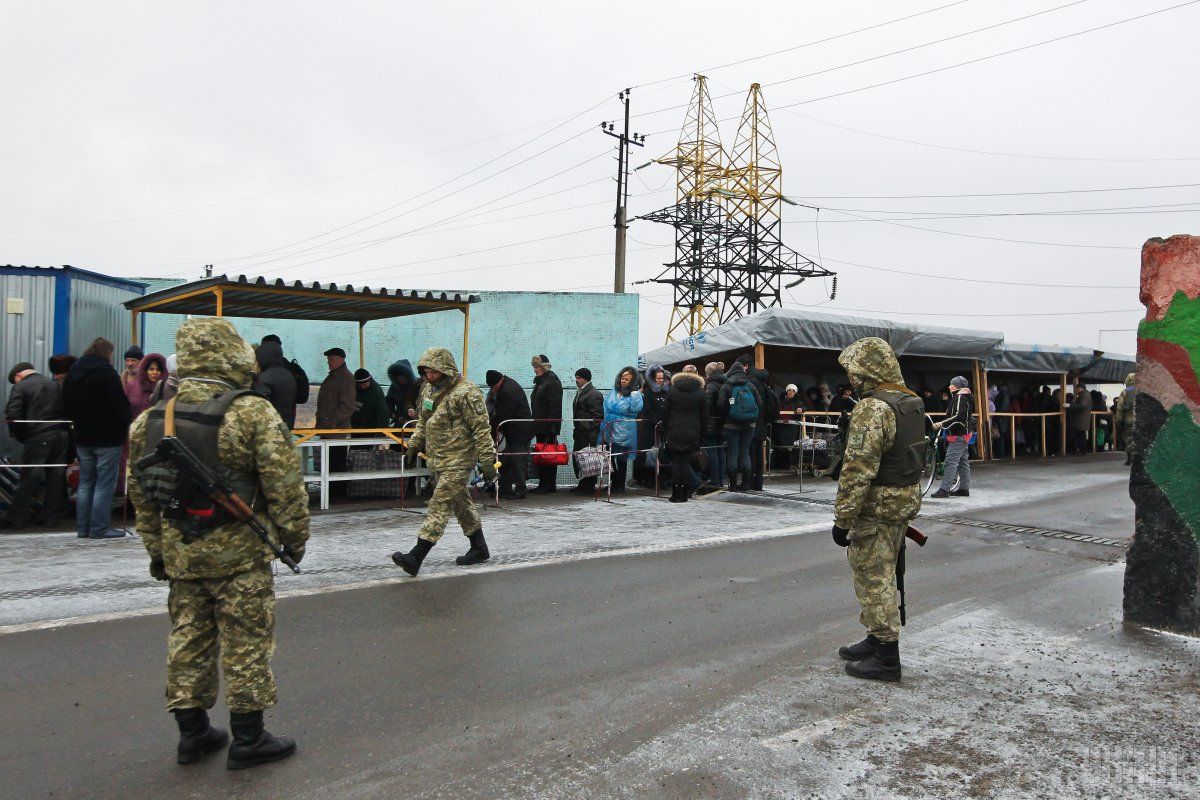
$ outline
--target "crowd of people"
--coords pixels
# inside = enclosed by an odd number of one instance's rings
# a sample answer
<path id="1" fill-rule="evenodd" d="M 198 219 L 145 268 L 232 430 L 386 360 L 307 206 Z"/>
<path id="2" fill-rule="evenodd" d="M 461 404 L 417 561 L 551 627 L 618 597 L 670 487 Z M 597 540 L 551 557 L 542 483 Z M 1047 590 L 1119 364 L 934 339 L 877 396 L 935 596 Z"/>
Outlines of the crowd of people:
<path id="1" fill-rule="evenodd" d="M 668 474 L 673 502 L 683 502 L 696 493 L 724 488 L 762 490 L 765 446 L 769 441 L 789 466 L 798 464 L 795 434 L 772 427 L 810 411 L 841 418 L 841 428 L 858 399 L 850 384 L 817 383 L 802 390 L 793 382 L 779 390 L 748 353 L 730 364 L 686 365 L 675 375 L 660 365 L 621 368 L 609 389 L 596 388 L 590 368 L 574 371 L 575 393 L 570 410 L 564 407 L 563 384 L 545 353 L 531 356 L 532 390 L 528 394 L 519 379 L 491 369 L 486 374 L 486 411 L 501 454 L 500 495 L 509 500 L 558 491 L 558 467 L 571 464 L 579 481 L 571 491 L 592 496 L 600 479 L 611 482 L 611 492 L 624 493 L 630 483 L 653 489 Z M 29 524 L 36 494 L 43 495 L 37 524 L 53 526 L 66 504 L 66 464 L 79 460 L 75 530 L 81 538 L 119 538 L 124 532 L 111 526 L 113 498 L 123 492 L 128 427 L 143 411 L 178 392 L 176 356 L 144 352 L 136 345 L 125 351 L 119 373 L 113 366 L 113 343 L 97 338 L 80 358 L 61 353 L 49 359 L 49 379 L 26 361 L 13 367 L 8 378 L 14 386 L 5 414 L 11 435 L 23 445 L 23 463 L 56 465 L 23 471 L 0 527 Z M 1059 442 L 1064 407 L 1069 453 L 1100 450 L 1124 446 L 1128 426 L 1118 425 L 1120 396 L 1111 405 L 1112 416 L 1092 420 L 1094 410 L 1111 410 L 1104 395 L 1079 383 L 1064 397 L 1059 389 L 990 387 L 986 401 L 993 418 L 989 432 L 993 454 L 1041 454 L 1043 420 L 1010 414 L 1045 414 L 1046 442 Z M 320 430 L 411 428 L 418 417 L 424 370 L 401 358 L 388 366 L 386 390 L 367 369 L 349 370 L 342 347 L 325 350 L 328 372 L 318 385 L 315 425 Z M 280 336 L 267 335 L 254 347 L 257 365 L 253 388 L 270 402 L 289 429 L 296 426 L 297 408 L 309 401 L 310 381 L 300 364 L 286 357 Z M 927 412 L 968 418 L 950 425 L 966 428 L 975 409 L 969 388 L 948 385 L 942 389 L 919 388 Z M 969 491 L 969 459 L 976 444 L 961 444 L 956 440 L 946 460 L 963 479 L 959 492 Z M 611 460 L 599 469 L 580 466 L 584 456 L 602 446 Z M 348 447 L 330 447 L 330 471 L 346 472 Z M 571 425 L 574 456 L 559 442 L 565 419 Z M 345 496 L 347 483 L 334 482 L 331 496 Z"/>

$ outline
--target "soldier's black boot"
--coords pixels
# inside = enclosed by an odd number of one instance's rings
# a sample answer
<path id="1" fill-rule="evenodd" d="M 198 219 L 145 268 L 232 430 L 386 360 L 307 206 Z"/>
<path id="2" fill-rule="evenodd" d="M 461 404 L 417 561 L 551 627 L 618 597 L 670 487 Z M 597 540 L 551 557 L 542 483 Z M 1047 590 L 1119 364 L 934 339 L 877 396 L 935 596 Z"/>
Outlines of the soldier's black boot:
<path id="1" fill-rule="evenodd" d="M 433 546 L 432 542 L 419 538 L 413 549 L 407 553 L 397 551 L 392 554 L 393 562 L 411 576 L 417 575 L 424 559 Z"/>
<path id="2" fill-rule="evenodd" d="M 203 756 L 221 749 L 228 743 L 229 737 L 225 730 L 211 725 L 206 710 L 202 708 L 189 708 L 173 710 L 180 733 L 180 738 L 177 750 L 177 763 L 182 764 L 191 764 L 200 760 Z"/>
<path id="3" fill-rule="evenodd" d="M 470 546 L 467 552 L 463 555 L 456 558 L 456 564 L 463 566 L 477 564 L 487 561 L 490 557 L 490 553 L 481 529 L 469 535 Z"/>
<path id="4" fill-rule="evenodd" d="M 899 681 L 901 677 L 901 666 L 898 650 L 898 642 L 879 642 L 875 652 L 866 658 L 861 660 L 846 663 L 844 668 L 847 673 L 852 676 L 865 679 L 887 681 Z"/>
<path id="5" fill-rule="evenodd" d="M 295 740 L 286 736 L 276 736 L 265 730 L 263 722 L 263 711 L 231 712 L 231 729 L 234 737 L 228 752 L 227 769 L 242 769 L 287 758 L 294 754 L 296 747 Z"/>
<path id="6" fill-rule="evenodd" d="M 840 647 L 837 654 L 843 659 L 850 661 L 860 661 L 870 656 L 875 653 L 880 643 L 873 635 L 868 634 L 866 638 L 857 644 Z"/>

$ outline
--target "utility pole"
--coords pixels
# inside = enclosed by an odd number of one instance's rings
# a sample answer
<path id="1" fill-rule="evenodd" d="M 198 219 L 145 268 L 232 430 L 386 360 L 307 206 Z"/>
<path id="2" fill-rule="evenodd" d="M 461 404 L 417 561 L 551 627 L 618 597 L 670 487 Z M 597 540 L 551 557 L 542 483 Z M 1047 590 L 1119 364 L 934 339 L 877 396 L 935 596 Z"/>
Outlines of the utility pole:
<path id="1" fill-rule="evenodd" d="M 636 133 L 630 134 L 630 88 L 625 88 L 618 96 L 624 107 L 624 129 L 619 133 L 614 130 L 615 126 L 612 122 L 601 122 L 601 128 L 604 133 L 618 139 L 618 158 L 616 210 L 614 218 L 615 236 L 615 258 L 614 293 L 625 293 L 625 263 L 626 247 L 628 183 L 629 173 L 629 144 L 644 147 L 645 136 Z"/>

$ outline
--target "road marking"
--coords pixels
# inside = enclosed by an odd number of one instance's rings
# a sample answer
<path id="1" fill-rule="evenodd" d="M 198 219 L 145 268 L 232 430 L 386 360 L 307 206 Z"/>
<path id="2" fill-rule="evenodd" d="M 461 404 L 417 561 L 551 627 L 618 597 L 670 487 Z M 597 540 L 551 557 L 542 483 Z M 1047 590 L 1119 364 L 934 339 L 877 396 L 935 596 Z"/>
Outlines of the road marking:
<path id="1" fill-rule="evenodd" d="M 1048 538 L 1055 538 L 1113 547 L 1125 548 L 1129 542 L 1109 538 L 1086 535 L 1063 530 L 1005 524 L 952 516 L 933 516 L 925 518 L 935 521 L 978 528 L 1030 534 Z"/>

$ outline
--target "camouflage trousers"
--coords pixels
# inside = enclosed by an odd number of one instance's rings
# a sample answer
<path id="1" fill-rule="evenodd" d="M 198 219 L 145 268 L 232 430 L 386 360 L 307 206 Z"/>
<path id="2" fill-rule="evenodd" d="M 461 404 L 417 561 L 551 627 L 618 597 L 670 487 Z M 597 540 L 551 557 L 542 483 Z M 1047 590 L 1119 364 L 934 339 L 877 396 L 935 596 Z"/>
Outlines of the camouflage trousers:
<path id="1" fill-rule="evenodd" d="M 418 534 L 418 538 L 435 543 L 441 538 L 451 515 L 455 516 L 465 536 L 481 530 L 482 523 L 477 509 L 470 496 L 467 482 L 471 471 L 459 469 L 442 472 L 436 475 L 437 484 L 428 506 L 425 520 Z"/>
<path id="2" fill-rule="evenodd" d="M 269 708 L 276 703 L 276 688 L 269 662 L 274 650 L 275 599 L 272 574 L 268 567 L 221 578 L 171 581 L 168 605 L 172 626 L 168 642 L 167 706 L 169 710 L 185 708 L 213 708 L 219 694 L 218 660 L 226 682 L 226 702 L 231 712 L 248 712 Z"/>
<path id="3" fill-rule="evenodd" d="M 900 626 L 898 595 L 895 583 L 895 570 L 897 558 L 908 522 L 892 523 L 869 521 L 856 524 L 849 532 L 848 558 L 852 571 L 856 595 L 861 608 L 860 620 L 870 633 L 882 642 L 894 642 L 899 640 Z"/>

